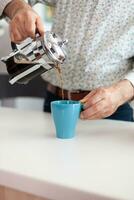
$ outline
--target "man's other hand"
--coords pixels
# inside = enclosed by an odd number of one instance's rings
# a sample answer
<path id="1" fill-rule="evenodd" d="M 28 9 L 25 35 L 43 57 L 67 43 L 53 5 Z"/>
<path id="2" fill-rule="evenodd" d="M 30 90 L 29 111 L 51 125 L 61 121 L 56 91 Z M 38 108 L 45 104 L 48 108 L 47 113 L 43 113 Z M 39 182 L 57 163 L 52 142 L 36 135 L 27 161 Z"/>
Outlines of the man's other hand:
<path id="1" fill-rule="evenodd" d="M 100 119 L 105 118 L 111 115 L 116 111 L 119 106 L 130 100 L 134 97 L 134 89 L 131 83 L 127 80 L 123 80 L 117 83 L 112 86 L 108 87 L 102 87 L 94 90 L 88 94 L 85 98 L 80 101 L 83 102 L 83 106 L 84 110 L 85 111 L 81 112 L 81 119 L 90 119 L 88 120 L 96 119 Z"/>

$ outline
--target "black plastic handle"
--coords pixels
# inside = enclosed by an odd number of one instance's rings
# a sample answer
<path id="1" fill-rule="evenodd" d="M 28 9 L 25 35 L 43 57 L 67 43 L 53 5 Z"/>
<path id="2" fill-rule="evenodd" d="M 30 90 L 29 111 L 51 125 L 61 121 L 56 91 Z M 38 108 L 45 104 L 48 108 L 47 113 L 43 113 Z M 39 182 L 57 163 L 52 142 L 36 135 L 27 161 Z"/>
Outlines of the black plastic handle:
<path id="1" fill-rule="evenodd" d="M 11 46 L 13 51 L 18 51 L 17 45 L 13 42 L 11 42 Z"/>

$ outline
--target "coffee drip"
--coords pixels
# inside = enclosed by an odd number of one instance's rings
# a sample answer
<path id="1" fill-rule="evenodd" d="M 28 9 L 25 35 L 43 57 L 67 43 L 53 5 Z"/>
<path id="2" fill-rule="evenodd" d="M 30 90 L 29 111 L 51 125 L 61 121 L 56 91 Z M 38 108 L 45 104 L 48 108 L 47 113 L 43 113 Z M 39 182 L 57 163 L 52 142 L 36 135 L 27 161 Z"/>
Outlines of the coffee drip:
<path id="1" fill-rule="evenodd" d="M 57 63 L 55 67 L 57 74 L 58 78 L 59 78 L 61 90 L 62 94 L 61 93 L 62 97 L 62 100 L 64 100 L 64 88 L 63 90 L 64 83 L 61 69 L 61 65 Z"/>

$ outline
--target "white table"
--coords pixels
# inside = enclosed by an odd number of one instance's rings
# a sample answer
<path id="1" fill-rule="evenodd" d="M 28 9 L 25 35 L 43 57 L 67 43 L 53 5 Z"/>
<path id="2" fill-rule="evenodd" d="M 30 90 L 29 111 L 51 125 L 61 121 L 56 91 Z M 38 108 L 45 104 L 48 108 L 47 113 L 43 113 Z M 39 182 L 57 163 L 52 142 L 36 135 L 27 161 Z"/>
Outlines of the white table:
<path id="1" fill-rule="evenodd" d="M 0 185 L 2 185 L 43 197 L 54 200 L 103 200 L 107 199 L 134 200 L 134 123 L 105 120 L 93 121 L 79 121 L 77 128 L 77 135 L 74 139 L 64 140 L 55 138 L 55 132 L 52 120 L 51 115 L 36 111 L 24 111 L 2 108 L 4 109 L 0 109 Z"/>

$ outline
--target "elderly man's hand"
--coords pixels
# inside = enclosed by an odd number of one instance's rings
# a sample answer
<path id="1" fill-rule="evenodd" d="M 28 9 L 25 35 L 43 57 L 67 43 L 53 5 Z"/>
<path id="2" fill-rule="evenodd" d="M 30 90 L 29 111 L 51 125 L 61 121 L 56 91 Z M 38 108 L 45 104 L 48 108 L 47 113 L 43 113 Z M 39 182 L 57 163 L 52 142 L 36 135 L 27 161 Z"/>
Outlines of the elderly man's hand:
<path id="1" fill-rule="evenodd" d="M 89 120 L 96 119 L 100 119 L 105 118 L 111 115 L 116 111 L 118 107 L 127 101 L 133 98 L 134 94 L 134 89 L 130 82 L 128 80 L 124 80 L 110 87 L 104 87 L 96 89 L 91 92 L 83 99 L 80 101 L 84 103 L 83 108 L 84 106 L 84 110 L 85 111 L 81 112 L 81 119 L 91 119 Z"/>
<path id="2" fill-rule="evenodd" d="M 44 26 L 42 22 L 40 17 L 38 15 L 28 4 L 21 0 L 14 0 L 6 7 L 5 12 L 5 14 L 11 18 L 10 27 L 10 33 L 11 41 L 18 43 L 22 41 L 28 37 L 35 38 L 35 35 L 37 29 L 39 33 L 41 35 L 45 34 L 44 33 Z"/>

